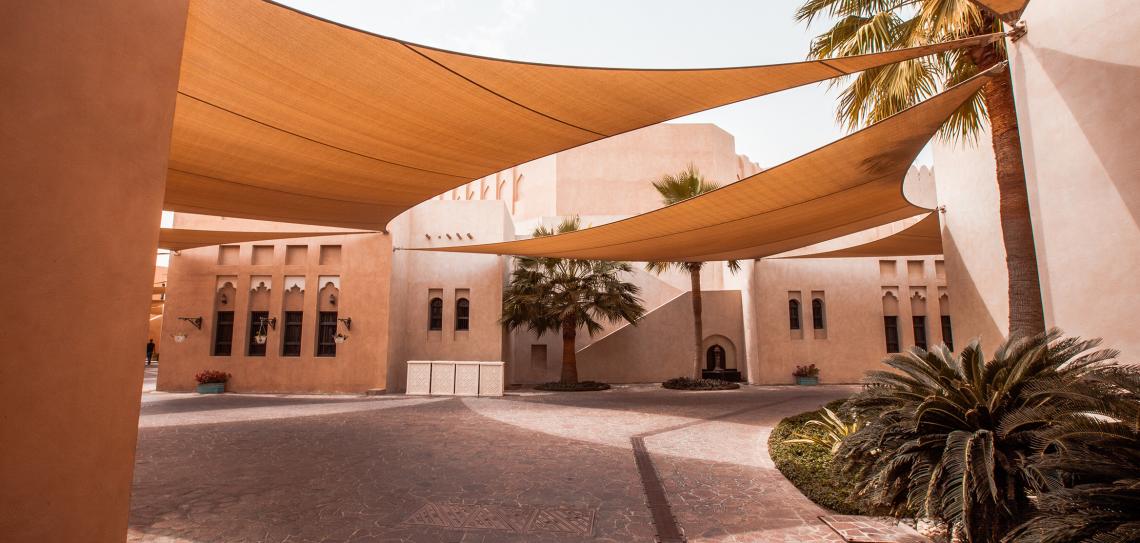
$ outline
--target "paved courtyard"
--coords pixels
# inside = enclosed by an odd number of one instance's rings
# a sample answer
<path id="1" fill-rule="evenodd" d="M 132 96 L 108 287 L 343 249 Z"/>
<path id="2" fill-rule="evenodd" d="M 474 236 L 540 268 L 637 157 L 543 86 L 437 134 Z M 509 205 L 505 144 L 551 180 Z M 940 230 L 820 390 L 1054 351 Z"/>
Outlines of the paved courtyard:
<path id="1" fill-rule="evenodd" d="M 129 539 L 133 541 L 213 542 L 518 541 L 679 541 L 843 541 L 817 517 L 826 513 L 803 497 L 774 468 L 765 448 L 768 433 L 780 419 L 853 392 L 852 387 L 751 387 L 725 392 L 677 392 L 644 385 L 593 393 L 519 393 L 500 398 L 452 398 L 234 395 L 212 396 L 144 392 Z"/>

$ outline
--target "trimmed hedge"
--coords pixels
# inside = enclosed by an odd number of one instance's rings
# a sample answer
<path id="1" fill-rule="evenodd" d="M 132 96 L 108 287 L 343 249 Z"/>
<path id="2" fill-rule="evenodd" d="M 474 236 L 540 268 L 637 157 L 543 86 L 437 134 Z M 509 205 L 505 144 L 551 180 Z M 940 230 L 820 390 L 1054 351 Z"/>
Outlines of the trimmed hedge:
<path id="1" fill-rule="evenodd" d="M 867 504 L 853 498 L 850 493 L 858 481 L 841 474 L 833 464 L 831 452 L 825 447 L 813 444 L 783 443 L 798 433 L 823 435 L 823 430 L 805 425 L 808 421 L 819 418 L 823 410 L 815 410 L 783 419 L 773 430 L 768 440 L 769 452 L 776 466 L 784 476 L 806 496 L 818 505 L 841 514 L 858 515 L 875 515 L 879 513 Z M 838 413 L 839 406 L 846 400 L 836 400 L 825 406 Z"/>
<path id="2" fill-rule="evenodd" d="M 550 382 L 537 385 L 533 388 L 537 390 L 549 391 L 570 392 L 595 391 L 607 390 L 611 388 L 609 384 L 592 381 L 582 381 L 577 383 L 570 383 Z"/>
<path id="3" fill-rule="evenodd" d="M 739 389 L 740 385 L 737 383 L 716 379 L 693 379 L 685 377 L 679 377 L 664 381 L 661 386 L 667 389 L 682 390 L 696 390 L 700 391 L 717 390 L 728 390 Z"/>

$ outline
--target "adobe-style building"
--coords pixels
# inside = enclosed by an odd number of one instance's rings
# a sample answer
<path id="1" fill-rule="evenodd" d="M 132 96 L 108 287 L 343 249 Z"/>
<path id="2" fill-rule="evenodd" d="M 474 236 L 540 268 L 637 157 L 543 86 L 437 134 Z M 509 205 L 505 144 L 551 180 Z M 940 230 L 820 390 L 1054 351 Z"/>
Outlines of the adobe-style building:
<path id="1" fill-rule="evenodd" d="M 597 225 L 652 210 L 663 205 L 651 182 L 694 163 L 710 180 L 727 184 L 756 173 L 760 167 L 735 152 L 733 136 L 709 124 L 668 124 L 650 127 L 536 160 L 473 182 L 420 205 L 394 220 L 388 232 L 257 242 L 190 249 L 171 257 L 163 334 L 166 340 L 158 384 L 159 390 L 191 390 L 195 372 L 216 368 L 233 374 L 229 390 L 249 392 L 328 392 L 403 391 L 408 360 L 454 360 L 505 361 L 507 383 L 526 384 L 557 380 L 561 363 L 561 338 L 555 334 L 536 337 L 525 330 L 507 334 L 499 323 L 503 290 L 511 268 L 510 257 L 420 251 L 415 249 L 511 240 L 575 214 L 587 225 Z M 721 262 L 708 263 L 702 274 L 704 337 L 701 354 L 710 367 L 737 371 L 745 381 L 758 384 L 791 384 L 795 365 L 817 364 L 823 383 L 855 383 L 889 351 L 952 340 L 949 289 L 939 256 L 892 259 L 768 259 L 745 263 L 736 275 Z M 631 280 L 640 286 L 648 315 L 636 325 L 612 325 L 596 336 L 580 333 L 577 347 L 580 378 L 617 383 L 655 382 L 690 373 L 692 324 L 689 277 L 673 272 L 654 276 L 638 264 Z M 296 231 L 296 225 L 176 213 L 175 228 L 227 230 Z M 911 170 L 906 187 L 911 201 L 934 208 L 933 174 L 924 168 Z M 891 233 L 914 221 L 906 221 L 792 253 L 852 245 Z M 202 329 L 179 317 L 202 318 Z"/>
<path id="2" fill-rule="evenodd" d="M 21 264 L 0 268 L 2 283 L 15 286 L 0 315 L 2 413 L 15 413 L 0 425 L 0 528 L 14 540 L 121 541 L 126 530 L 141 383 L 140 354 L 147 334 L 143 319 L 153 293 L 153 260 L 167 179 L 188 1 L 119 0 L 69 5 L 66 18 L 55 3 L 26 3 L 0 21 L 6 41 L 0 52 L 6 71 L 0 197 L 3 251 Z M 1140 335 L 1131 316 L 1139 288 L 1131 273 L 1140 263 L 1140 229 L 1137 218 L 1140 159 L 1133 136 L 1140 127 L 1138 64 L 1140 12 L 1124 0 L 1085 3 L 1077 10 L 1062 0 L 1033 0 L 1021 15 L 1030 31 L 1018 41 L 1007 40 L 1047 323 L 1073 334 L 1102 337 L 1128 361 L 1139 360 Z M 304 245 L 306 266 L 294 265 L 289 274 L 306 276 L 300 350 L 314 355 L 309 371 L 283 359 L 266 374 L 293 389 L 318 374 L 358 391 L 398 382 L 400 346 L 439 331 L 439 345 L 462 338 L 462 331 L 432 330 L 412 312 L 428 312 L 418 293 L 379 274 L 356 276 L 358 252 L 392 253 L 397 228 L 389 235 L 374 235 L 376 247 L 357 252 L 347 235 L 341 245 L 341 264 L 323 273 L 318 240 Z M 828 275 L 837 282 L 819 286 L 806 275 L 763 289 L 767 259 L 720 286 L 740 286 L 741 335 L 734 361 L 744 360 L 750 380 L 764 382 L 763 372 L 786 376 L 785 365 L 842 335 L 875 344 L 893 303 L 882 288 L 898 284 L 900 343 L 908 344 L 905 312 L 921 305 L 902 301 L 903 283 L 918 266 L 896 260 L 891 284 L 888 265 L 866 258 L 862 264 L 824 263 L 819 268 L 857 266 L 867 275 L 859 292 L 879 291 L 880 306 L 850 304 L 865 327 L 841 331 L 836 320 L 847 305 L 836 299 L 849 278 Z M 937 202 L 943 206 L 944 270 L 955 344 L 978 334 L 991 346 L 1005 332 L 1008 297 L 988 143 L 983 137 L 978 147 L 936 146 Z M 171 291 L 163 333 L 188 333 L 180 347 L 188 370 L 203 362 L 222 362 L 210 357 L 218 275 L 237 275 L 244 306 L 234 314 L 235 334 L 244 334 L 249 290 L 253 273 L 272 276 L 268 306 L 281 319 L 287 245 L 272 243 L 271 263 L 254 269 L 252 244 L 238 247 L 237 263 L 217 270 L 219 251 L 201 250 L 201 266 L 185 264 L 184 295 Z M 821 287 L 827 300 L 823 315 L 827 339 L 804 339 L 768 337 L 803 347 L 780 361 L 754 336 L 780 322 L 792 291 L 808 297 Z M 334 359 L 316 356 L 319 279 L 338 273 L 345 305 L 336 318 L 356 317 Z M 402 218 L 408 240 L 453 229 L 459 221 L 415 221 L 418 210 Z M 944 311 L 931 295 L 939 286 L 937 260 L 923 259 L 927 319 Z M 73 333 L 46 341 L 29 341 L 37 330 L 57 330 L 62 318 L 77 324 Z M 163 345 L 163 366 L 173 387 L 178 348 L 168 340 Z M 282 344 L 281 322 L 267 337 L 267 356 Z M 485 200 L 451 205 L 498 206 L 501 214 L 520 212 L 506 204 Z M 824 366 L 824 382 L 838 375 L 850 358 Z M 359 262 L 362 267 L 398 266 L 394 256 Z M 201 331 L 176 316 L 211 315 Z M 405 264 L 403 275 L 432 281 L 423 268 Z M 233 355 L 226 362 L 231 370 L 244 361 L 251 370 L 260 362 Z M 459 284 L 431 286 L 454 298 Z M 350 356 L 357 356 L 360 368 L 336 368 Z M 234 385 L 252 391 L 254 382 L 237 376 Z M 453 233 L 479 235 L 468 222 Z M 516 356 L 509 361 L 519 371 L 530 361 Z M 381 294 L 399 288 L 402 303 Z M 381 334 L 372 348 L 363 334 Z M 526 201 L 526 179 L 522 179 L 519 201 Z M 441 328 L 451 320 L 444 302 Z M 662 343 L 683 332 L 652 338 Z M 486 318 L 476 307 L 470 321 Z M 814 266 L 808 260 L 783 266 Z"/>

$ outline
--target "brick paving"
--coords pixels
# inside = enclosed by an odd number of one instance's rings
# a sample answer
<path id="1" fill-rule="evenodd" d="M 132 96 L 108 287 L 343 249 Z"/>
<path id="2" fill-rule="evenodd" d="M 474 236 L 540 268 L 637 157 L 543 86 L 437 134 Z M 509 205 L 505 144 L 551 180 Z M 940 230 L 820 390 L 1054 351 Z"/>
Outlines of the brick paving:
<path id="1" fill-rule="evenodd" d="M 765 443 L 773 425 L 787 415 L 801 412 L 855 391 L 849 387 L 746 387 L 736 391 L 691 393 L 635 385 L 596 393 L 519 393 L 500 398 L 417 398 L 395 395 L 378 397 L 144 394 L 128 540 L 184 543 L 225 542 L 369 542 L 373 541 L 484 542 L 652 541 L 670 533 L 667 518 L 687 541 L 745 542 L 837 542 L 843 539 L 818 518 L 829 513 L 808 501 L 773 468 Z M 657 490 L 665 499 L 654 505 L 648 497 Z M 656 479 L 644 478 L 646 460 Z"/>

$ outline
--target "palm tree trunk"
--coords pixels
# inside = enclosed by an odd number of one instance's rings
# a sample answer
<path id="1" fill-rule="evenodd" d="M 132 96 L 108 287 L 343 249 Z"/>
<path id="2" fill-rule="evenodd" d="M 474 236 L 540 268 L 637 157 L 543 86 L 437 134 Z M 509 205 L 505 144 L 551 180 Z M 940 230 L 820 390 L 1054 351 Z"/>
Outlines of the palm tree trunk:
<path id="1" fill-rule="evenodd" d="M 574 384 L 578 383 L 578 377 L 577 373 L 575 344 L 576 340 L 576 330 L 577 326 L 576 321 L 573 317 L 568 317 L 562 321 L 561 327 L 563 343 L 562 369 L 560 383 L 567 384 Z"/>
<path id="2" fill-rule="evenodd" d="M 701 351 L 703 339 L 702 304 L 700 271 L 702 267 L 702 263 L 686 263 L 686 266 L 689 271 L 691 280 L 692 302 L 694 321 L 694 343 L 695 369 L 694 378 L 698 379 L 702 378 L 702 368 Z"/>
<path id="3" fill-rule="evenodd" d="M 1008 67 L 983 88 L 984 96 L 992 129 L 992 144 L 996 162 L 996 173 L 999 196 L 999 212 L 1008 273 L 1009 333 L 1011 337 L 1036 335 L 1045 332 L 1043 308 L 1033 233 L 1028 202 L 1024 167 L 1010 73 Z"/>

